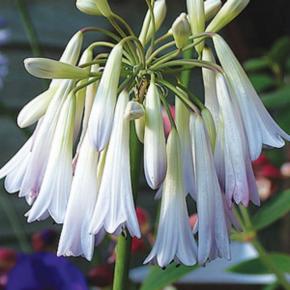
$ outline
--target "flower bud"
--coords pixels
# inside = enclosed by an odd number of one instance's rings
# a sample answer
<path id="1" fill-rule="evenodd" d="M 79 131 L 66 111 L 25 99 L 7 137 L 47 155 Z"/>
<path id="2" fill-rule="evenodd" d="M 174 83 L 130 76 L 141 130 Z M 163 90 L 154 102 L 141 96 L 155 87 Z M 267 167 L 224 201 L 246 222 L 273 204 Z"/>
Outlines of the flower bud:
<path id="1" fill-rule="evenodd" d="M 24 64 L 27 71 L 32 75 L 39 78 L 50 79 L 80 79 L 89 77 L 89 72 L 85 69 L 80 68 L 72 65 L 61 62 L 55 60 L 43 58 L 28 58 L 24 60 Z"/>
<path id="2" fill-rule="evenodd" d="M 144 116 L 145 112 L 143 105 L 138 102 L 134 101 L 129 101 L 126 107 L 125 114 L 125 118 L 129 118 L 127 119 L 132 120 L 138 119 Z"/>
<path id="3" fill-rule="evenodd" d="M 209 20 L 213 18 L 217 13 L 220 9 L 222 5 L 222 4 L 221 0 L 207 0 L 204 2 L 205 12 L 205 16 L 206 20 Z"/>
<path id="4" fill-rule="evenodd" d="M 202 110 L 201 114 L 204 121 L 205 125 L 207 129 L 208 134 L 210 141 L 212 149 L 213 150 L 214 150 L 216 141 L 216 130 L 213 118 L 210 112 L 207 108 L 206 108 Z"/>
<path id="5" fill-rule="evenodd" d="M 74 34 L 74 35 L 68 43 L 60 59 L 60 62 L 67 63 L 72 65 L 76 65 L 76 64 L 79 59 L 80 54 L 83 42 L 83 33 L 80 31 Z"/>
<path id="6" fill-rule="evenodd" d="M 77 0 L 77 1 L 76 5 L 78 9 L 84 13 L 91 15 L 102 15 L 106 17 L 110 17 L 112 15 L 112 11 L 109 5 L 107 0 Z"/>
<path id="7" fill-rule="evenodd" d="M 204 1 L 202 0 L 187 0 L 187 7 L 189 20 L 192 32 L 194 36 L 203 32 L 204 32 L 205 28 L 205 16 Z M 204 44 L 202 43 L 201 43 L 196 46 L 196 49 L 199 55 L 201 55 L 201 52 Z"/>
<path id="8" fill-rule="evenodd" d="M 152 21 L 150 14 L 150 11 L 148 10 L 144 20 L 142 28 L 139 37 L 140 42 L 144 45 L 149 41 L 152 36 L 154 32 L 154 29 Z M 155 28 L 157 32 L 165 18 L 167 10 L 165 0 L 156 0 L 154 3 L 154 9 L 153 9 L 155 21 Z"/>
<path id="9" fill-rule="evenodd" d="M 222 7 L 215 17 L 214 18 L 210 23 L 206 29 L 207 32 L 216 32 L 220 30 L 228 24 L 241 13 L 248 4 L 250 0 L 227 0 L 227 1 Z"/>
<path id="10" fill-rule="evenodd" d="M 173 36 L 174 37 L 177 48 L 183 48 L 187 45 L 189 37 L 191 33 L 190 26 L 187 17 L 188 16 L 184 13 L 182 13 L 174 22 L 172 26 L 172 30 Z"/>

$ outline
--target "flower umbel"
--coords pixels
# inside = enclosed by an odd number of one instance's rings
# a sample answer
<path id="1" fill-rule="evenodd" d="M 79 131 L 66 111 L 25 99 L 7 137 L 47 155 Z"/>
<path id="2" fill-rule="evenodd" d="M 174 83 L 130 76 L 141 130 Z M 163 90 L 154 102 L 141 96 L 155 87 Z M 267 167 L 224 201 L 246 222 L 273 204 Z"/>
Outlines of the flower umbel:
<path id="1" fill-rule="evenodd" d="M 259 206 L 259 199 L 251 162 L 259 156 L 263 145 L 270 147 L 282 147 L 290 137 L 275 122 L 266 110 L 237 59 L 225 41 L 216 33 L 233 20 L 248 4 L 249 0 L 227 0 L 224 4 L 219 0 L 186 0 L 188 17 L 184 12 L 174 21 L 169 31 L 161 27 L 166 15 L 166 0 L 146 1 L 148 8 L 139 36 L 135 35 L 134 31 L 124 19 L 112 10 L 108 0 L 77 0 L 76 5 L 82 12 L 105 17 L 115 29 L 109 30 L 99 27 L 84 27 L 72 37 L 59 60 L 41 58 L 27 59 L 25 65 L 29 72 L 38 77 L 52 79 L 48 89 L 37 96 L 22 109 L 16 121 L 21 128 L 37 123 L 31 136 L 13 158 L 0 169 L 0 178 L 5 178 L 5 187 L 8 192 L 19 192 L 19 196 L 25 198 L 31 208 L 27 213 L 28 221 L 42 220 L 50 216 L 58 223 L 64 223 L 57 255 L 82 255 L 89 260 L 93 258 L 94 247 L 101 242 L 106 233 L 118 236 L 117 257 L 128 250 L 131 237 L 140 238 L 141 234 L 134 204 L 138 190 L 139 170 L 143 161 L 145 179 L 150 188 L 158 191 L 157 196 L 161 198 L 161 207 L 157 234 L 154 246 L 144 263 L 156 263 L 163 268 L 173 261 L 187 265 L 198 263 L 202 265 L 218 257 L 230 259 L 229 238 L 232 226 L 240 230 L 235 214 L 235 204 L 246 206 L 251 202 Z M 202 70 L 205 101 L 189 88 L 190 70 Z M 107 40 L 94 42 L 83 48 L 83 38 L 89 33 L 100 33 Z M 206 47 L 208 37 L 213 40 L 215 52 Z M 190 224 L 189 213 L 197 217 L 193 230 Z M 196 207 L 186 207 L 189 199 L 196 203 Z M 116 273 L 121 269 L 116 258 Z M 127 289 L 118 285 L 113 290 Z M 164 114 L 168 123 L 163 123 Z M 215 62 L 215 54 L 220 62 Z"/>

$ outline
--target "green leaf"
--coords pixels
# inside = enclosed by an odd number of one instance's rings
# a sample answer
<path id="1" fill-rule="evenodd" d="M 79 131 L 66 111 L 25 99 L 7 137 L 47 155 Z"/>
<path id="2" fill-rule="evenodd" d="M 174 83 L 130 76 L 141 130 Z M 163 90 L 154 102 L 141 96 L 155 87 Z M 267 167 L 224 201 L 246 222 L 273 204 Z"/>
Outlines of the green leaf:
<path id="1" fill-rule="evenodd" d="M 272 200 L 265 204 L 252 218 L 252 222 L 255 230 L 260 230 L 266 227 L 274 222 L 286 214 L 290 211 L 290 189 L 279 194 Z"/>
<path id="2" fill-rule="evenodd" d="M 178 266 L 180 267 L 175 267 L 177 266 L 173 264 L 171 265 L 170 265 L 164 270 L 156 266 L 152 266 L 148 275 L 144 281 L 140 290 L 159 290 L 177 281 L 184 276 L 198 268 L 198 266 L 187 267 L 182 265 Z"/>
<path id="3" fill-rule="evenodd" d="M 284 67 L 287 59 L 290 54 L 290 39 L 287 35 L 286 37 L 280 38 L 280 39 L 276 41 L 268 55 L 269 58 L 275 63 L 276 63 L 282 67 Z"/>
<path id="4" fill-rule="evenodd" d="M 272 93 L 266 94 L 262 96 L 262 100 L 264 104 L 268 109 L 272 109 L 283 108 L 288 105 L 290 104 L 290 97 L 289 99 L 290 91 L 290 85 L 287 85 L 282 88 Z"/>
<path id="5" fill-rule="evenodd" d="M 272 273 L 263 263 L 260 257 L 252 259 L 251 259 L 235 265 L 227 269 L 227 271 L 236 273 L 252 275 L 261 274 L 270 274 Z M 268 252 L 267 257 L 271 259 L 276 268 L 285 273 L 290 273 L 290 256 L 284 254 L 276 253 L 269 253 Z"/>
<path id="6" fill-rule="evenodd" d="M 262 92 L 275 86 L 276 85 L 276 81 L 273 78 L 266 74 L 253 74 L 249 76 L 252 83 L 255 88 L 258 92 Z"/>
<path id="7" fill-rule="evenodd" d="M 253 72 L 265 69 L 270 68 L 270 64 L 269 60 L 265 57 L 260 57 L 262 58 L 254 58 L 249 60 L 244 63 L 244 67 L 246 71 L 251 72 Z"/>

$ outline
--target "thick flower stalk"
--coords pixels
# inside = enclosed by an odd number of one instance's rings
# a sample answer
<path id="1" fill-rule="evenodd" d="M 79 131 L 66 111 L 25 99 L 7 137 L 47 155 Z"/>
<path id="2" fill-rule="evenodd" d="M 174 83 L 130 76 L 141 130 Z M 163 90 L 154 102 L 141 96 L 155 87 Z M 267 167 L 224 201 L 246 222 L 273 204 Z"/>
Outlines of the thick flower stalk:
<path id="1" fill-rule="evenodd" d="M 266 110 L 237 59 L 225 41 L 216 33 L 235 18 L 248 4 L 248 0 L 228 0 L 222 5 L 221 0 L 186 0 L 188 16 L 182 12 L 172 24 L 170 30 L 161 28 L 166 15 L 166 0 L 146 1 L 148 10 L 138 36 L 124 19 L 112 10 L 108 0 L 79 0 L 75 3 L 81 11 L 91 15 L 105 17 L 113 27 L 111 31 L 98 27 L 84 27 L 72 37 L 59 60 L 32 58 L 25 60 L 25 68 L 34 76 L 52 79 L 49 88 L 23 107 L 16 121 L 21 128 L 37 123 L 31 136 L 11 160 L 0 169 L 0 178 L 5 178 L 5 187 L 8 192 L 19 192 L 19 196 L 25 198 L 31 207 L 27 214 L 28 221 L 42 220 L 50 216 L 58 223 L 64 223 L 57 255 L 80 255 L 92 260 L 95 245 L 107 234 L 118 236 L 117 257 L 114 290 L 127 289 L 126 282 L 128 273 L 131 237 L 141 237 L 134 204 L 138 190 L 139 168 L 143 167 L 147 184 L 161 196 L 161 207 L 157 234 L 154 246 L 145 262 L 165 267 L 173 261 L 187 265 L 198 263 L 203 265 L 218 257 L 230 258 L 229 237 L 232 226 L 239 228 L 239 224 L 233 214 L 236 203 L 246 206 L 251 202 L 258 206 L 259 202 L 251 161 L 259 156 L 263 147 L 282 147 L 290 137 L 275 122 Z M 201 70 L 203 78 L 204 98 L 179 82 L 180 73 Z M 187 207 L 187 199 L 191 197 L 196 204 L 198 221 L 193 230 L 190 226 Z M 89 33 L 101 33 L 107 41 L 97 41 L 84 48 L 82 39 Z M 169 130 L 165 133 L 162 112 L 166 112 L 170 123 Z M 213 41 L 215 53 L 206 47 L 208 40 Z M 175 98 L 175 116 L 171 112 Z M 137 142 L 136 134 L 144 147 Z M 159 31 L 167 31 L 163 36 Z"/>

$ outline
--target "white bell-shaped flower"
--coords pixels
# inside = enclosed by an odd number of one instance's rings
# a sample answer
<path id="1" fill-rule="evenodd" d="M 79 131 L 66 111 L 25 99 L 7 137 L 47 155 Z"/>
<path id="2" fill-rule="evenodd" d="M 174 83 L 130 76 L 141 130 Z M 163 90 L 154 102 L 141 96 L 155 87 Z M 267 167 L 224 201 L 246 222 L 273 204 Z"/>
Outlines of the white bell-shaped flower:
<path id="1" fill-rule="evenodd" d="M 150 253 L 144 262 L 157 264 L 161 267 L 164 267 L 173 261 L 189 266 L 196 264 L 196 245 L 189 222 L 189 218 L 186 203 L 186 194 L 183 182 L 183 171 L 180 139 L 176 129 L 172 129 L 168 138 L 167 145 L 167 151 L 168 167 L 165 179 L 162 187 L 160 215 L 156 241 Z"/>

